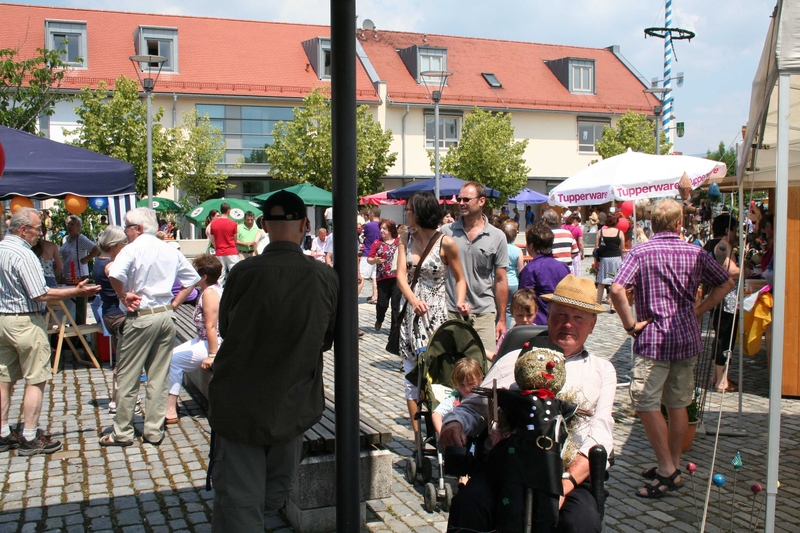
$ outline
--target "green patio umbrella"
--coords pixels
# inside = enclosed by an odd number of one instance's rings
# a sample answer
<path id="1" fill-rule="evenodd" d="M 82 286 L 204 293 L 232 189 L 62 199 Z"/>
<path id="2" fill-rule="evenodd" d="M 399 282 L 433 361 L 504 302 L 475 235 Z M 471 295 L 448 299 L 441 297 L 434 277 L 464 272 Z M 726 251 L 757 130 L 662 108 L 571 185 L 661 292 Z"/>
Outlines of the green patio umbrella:
<path id="1" fill-rule="evenodd" d="M 332 193 L 308 183 L 304 183 L 281 189 L 286 191 L 291 192 L 299 196 L 307 206 L 318 206 L 327 207 L 332 206 Z M 264 201 L 277 191 L 274 191 L 255 197 L 255 200 Z"/>
<path id="2" fill-rule="evenodd" d="M 240 223 L 244 221 L 244 215 L 246 211 L 252 211 L 257 218 L 263 214 L 259 204 L 245 200 L 233 198 L 222 198 L 220 199 L 209 199 L 195 207 L 185 215 L 187 219 L 199 227 L 204 228 L 206 219 L 211 210 L 215 210 L 219 211 L 222 203 L 226 202 L 232 206 L 228 216 L 236 222 Z"/>
<path id="3" fill-rule="evenodd" d="M 153 208 L 158 212 L 182 212 L 183 210 L 179 204 L 167 198 L 159 197 L 153 197 Z M 143 198 L 137 202 L 137 207 L 147 207 L 147 198 Z"/>

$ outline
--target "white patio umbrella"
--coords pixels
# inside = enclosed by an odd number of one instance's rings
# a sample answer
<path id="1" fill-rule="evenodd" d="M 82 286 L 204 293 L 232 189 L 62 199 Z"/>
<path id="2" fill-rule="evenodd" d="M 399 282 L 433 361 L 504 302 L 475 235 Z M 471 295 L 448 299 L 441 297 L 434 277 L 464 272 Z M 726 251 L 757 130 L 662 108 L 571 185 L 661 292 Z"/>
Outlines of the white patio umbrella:
<path id="1" fill-rule="evenodd" d="M 674 196 L 678 194 L 678 183 L 685 172 L 689 176 L 693 190 L 710 178 L 715 179 L 724 177 L 728 167 L 723 163 L 698 157 L 675 155 L 654 155 L 634 152 L 629 149 L 627 152 L 601 161 L 577 172 L 552 190 L 549 195 L 550 205 L 570 206 L 593 205 L 601 204 L 611 201 L 621 201 Z"/>

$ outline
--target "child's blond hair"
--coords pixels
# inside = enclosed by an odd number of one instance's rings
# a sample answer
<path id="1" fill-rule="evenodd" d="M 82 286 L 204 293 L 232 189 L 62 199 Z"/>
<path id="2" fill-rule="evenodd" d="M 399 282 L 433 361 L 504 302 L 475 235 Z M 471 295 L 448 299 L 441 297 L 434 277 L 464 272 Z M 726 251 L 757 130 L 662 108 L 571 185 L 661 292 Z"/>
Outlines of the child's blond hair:
<path id="1" fill-rule="evenodd" d="M 484 375 L 480 363 L 476 360 L 465 357 L 456 362 L 454 366 L 451 378 L 451 382 L 454 387 L 462 385 L 467 385 L 482 382 Z"/>
<path id="2" fill-rule="evenodd" d="M 535 292 L 531 289 L 520 289 L 513 296 L 510 308 L 512 317 L 517 310 L 523 310 L 528 313 L 534 315 L 538 312 L 538 307 Z"/>

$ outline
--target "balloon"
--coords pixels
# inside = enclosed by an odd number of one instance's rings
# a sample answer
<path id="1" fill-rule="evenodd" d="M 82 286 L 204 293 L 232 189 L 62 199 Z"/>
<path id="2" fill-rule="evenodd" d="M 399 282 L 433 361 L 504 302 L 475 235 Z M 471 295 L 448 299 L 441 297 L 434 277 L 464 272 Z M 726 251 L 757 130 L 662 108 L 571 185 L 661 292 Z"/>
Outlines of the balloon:
<path id="1" fill-rule="evenodd" d="M 627 219 L 625 218 L 620 218 L 617 223 L 616 227 L 621 231 L 624 233 L 627 232 L 630 227 L 630 225 Z"/>
<path id="2" fill-rule="evenodd" d="M 4 171 L 6 159 L 5 156 L 5 152 L 3 146 L 3 145 L 0 141 L 0 176 L 1 178 Z"/>
<path id="3" fill-rule="evenodd" d="M 29 199 L 21 196 L 17 196 L 11 199 L 10 205 L 10 209 L 12 213 L 14 213 L 21 208 L 26 208 L 24 207 L 33 208 L 33 202 Z"/>
<path id="4" fill-rule="evenodd" d="M 634 202 L 630 200 L 623 202 L 620 206 L 620 211 L 627 217 L 632 216 L 632 215 L 634 211 Z"/>
<path id="5" fill-rule="evenodd" d="M 108 207 L 108 199 L 105 197 L 92 197 L 88 199 L 89 206 L 94 210 L 97 211 L 105 211 Z"/>
<path id="6" fill-rule="evenodd" d="M 74 215 L 78 215 L 82 213 L 86 210 L 88 206 L 88 202 L 86 198 L 77 195 L 67 194 L 64 201 L 65 208 L 69 213 Z"/>
<path id="7" fill-rule="evenodd" d="M 720 474 L 716 474 L 712 477 L 712 481 L 714 485 L 719 487 L 723 486 L 726 482 L 726 479 L 724 475 Z"/>
<path id="8" fill-rule="evenodd" d="M 691 462 L 688 462 L 686 466 L 688 472 L 692 475 L 694 474 L 697 468 L 697 466 L 695 463 Z"/>

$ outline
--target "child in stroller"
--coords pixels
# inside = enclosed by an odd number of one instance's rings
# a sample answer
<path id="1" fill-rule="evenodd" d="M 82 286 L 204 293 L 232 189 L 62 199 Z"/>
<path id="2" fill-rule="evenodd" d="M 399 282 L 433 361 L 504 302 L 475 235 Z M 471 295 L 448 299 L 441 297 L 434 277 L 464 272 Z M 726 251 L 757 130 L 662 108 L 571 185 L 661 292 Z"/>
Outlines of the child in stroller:
<path id="1" fill-rule="evenodd" d="M 453 387 L 452 391 L 439 405 L 432 414 L 432 419 L 435 431 L 437 435 L 441 432 L 443 417 L 450 412 L 465 399 L 473 396 L 472 389 L 480 385 L 484 377 L 484 373 L 479 363 L 472 359 L 464 358 L 457 361 L 453 369 L 451 380 Z"/>

